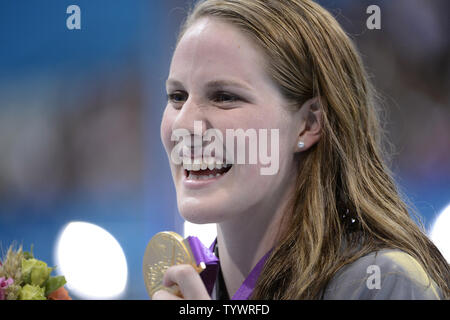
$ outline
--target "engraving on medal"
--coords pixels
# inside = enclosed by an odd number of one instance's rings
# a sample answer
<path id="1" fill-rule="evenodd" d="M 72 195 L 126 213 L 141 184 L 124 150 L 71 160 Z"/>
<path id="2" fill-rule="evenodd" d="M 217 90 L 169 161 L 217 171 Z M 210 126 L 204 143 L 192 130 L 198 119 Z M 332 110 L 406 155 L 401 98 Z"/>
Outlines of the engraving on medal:
<path id="1" fill-rule="evenodd" d="M 170 288 L 165 287 L 162 283 L 165 271 L 171 266 L 181 264 L 192 264 L 195 268 L 195 260 L 190 250 L 183 240 L 181 236 L 173 232 L 160 232 L 151 239 L 148 244 L 145 252 L 143 265 L 144 279 L 148 293 L 150 297 L 158 290 L 163 289 L 178 295 L 180 294 L 177 285 Z"/>

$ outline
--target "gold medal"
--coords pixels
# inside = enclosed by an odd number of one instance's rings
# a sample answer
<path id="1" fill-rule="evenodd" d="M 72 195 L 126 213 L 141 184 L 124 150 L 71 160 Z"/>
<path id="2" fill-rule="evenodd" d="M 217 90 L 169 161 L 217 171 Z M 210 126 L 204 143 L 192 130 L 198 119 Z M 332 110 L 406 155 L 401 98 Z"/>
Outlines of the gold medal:
<path id="1" fill-rule="evenodd" d="M 181 293 L 177 285 L 170 287 L 165 287 L 163 284 L 163 277 L 166 270 L 173 265 L 186 264 L 192 265 L 196 271 L 200 273 L 203 269 L 202 267 L 198 267 L 189 245 L 180 235 L 174 232 L 166 232 L 157 233 L 149 242 L 144 255 L 143 264 L 143 269 L 144 279 L 147 291 L 150 297 L 158 290 L 163 289 L 181 297 Z"/>

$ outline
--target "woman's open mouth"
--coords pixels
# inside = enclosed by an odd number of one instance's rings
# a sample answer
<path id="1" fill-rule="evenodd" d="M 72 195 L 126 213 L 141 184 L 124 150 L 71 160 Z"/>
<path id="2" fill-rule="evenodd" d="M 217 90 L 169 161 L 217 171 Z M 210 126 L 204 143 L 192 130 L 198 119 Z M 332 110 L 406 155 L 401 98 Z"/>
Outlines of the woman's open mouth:
<path id="1" fill-rule="evenodd" d="M 232 168 L 232 164 L 225 164 L 221 162 L 214 159 L 205 160 L 201 160 L 191 161 L 194 163 L 183 163 L 184 175 L 184 181 L 187 186 L 203 185 L 207 182 L 211 182 L 215 181 L 219 179 L 223 176 Z"/>

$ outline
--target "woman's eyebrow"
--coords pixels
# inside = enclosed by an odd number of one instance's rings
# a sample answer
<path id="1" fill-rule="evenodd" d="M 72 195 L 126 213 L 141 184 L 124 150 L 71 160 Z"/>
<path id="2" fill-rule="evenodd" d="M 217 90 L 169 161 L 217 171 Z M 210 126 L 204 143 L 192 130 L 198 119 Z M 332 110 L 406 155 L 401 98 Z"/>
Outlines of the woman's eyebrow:
<path id="1" fill-rule="evenodd" d="M 177 87 L 183 87 L 182 83 L 180 81 L 173 79 L 170 78 L 166 80 L 166 87 L 172 86 Z"/>
<path id="2" fill-rule="evenodd" d="M 210 81 L 206 84 L 206 88 L 211 89 L 221 88 L 226 87 L 231 87 L 229 86 L 241 88 L 247 90 L 251 90 L 251 87 L 244 83 L 239 81 L 233 80 L 228 80 L 222 79 L 224 80 L 214 80 Z M 169 78 L 166 82 L 166 86 L 183 87 L 183 83 L 175 79 Z"/>
<path id="3" fill-rule="evenodd" d="M 251 90 L 250 86 L 242 82 L 233 80 L 215 80 L 208 82 L 206 85 L 207 88 L 212 89 L 226 87 L 236 87 L 241 88 L 247 90 Z"/>

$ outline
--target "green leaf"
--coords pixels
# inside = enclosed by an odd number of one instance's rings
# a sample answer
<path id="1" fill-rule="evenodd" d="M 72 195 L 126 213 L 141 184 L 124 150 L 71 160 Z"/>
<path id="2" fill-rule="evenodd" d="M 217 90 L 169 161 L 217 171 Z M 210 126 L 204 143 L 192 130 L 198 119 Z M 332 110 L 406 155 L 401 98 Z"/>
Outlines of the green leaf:
<path id="1" fill-rule="evenodd" d="M 65 277 L 63 276 L 52 276 L 47 280 L 46 284 L 46 288 L 45 295 L 47 296 L 52 293 L 52 292 L 65 285 L 66 283 Z"/>
<path id="2" fill-rule="evenodd" d="M 22 260 L 22 266 L 21 270 L 22 276 L 22 280 L 24 284 L 31 284 L 31 265 L 26 263 L 28 260 L 24 258 Z"/>
<path id="3" fill-rule="evenodd" d="M 19 297 L 20 300 L 46 300 L 46 298 L 44 295 L 44 288 L 37 286 L 27 284 L 20 290 Z"/>
<path id="4" fill-rule="evenodd" d="M 43 286 L 49 278 L 52 268 L 49 268 L 45 262 L 35 259 L 22 259 L 22 271 L 24 282 L 28 284 L 39 286 Z"/>

